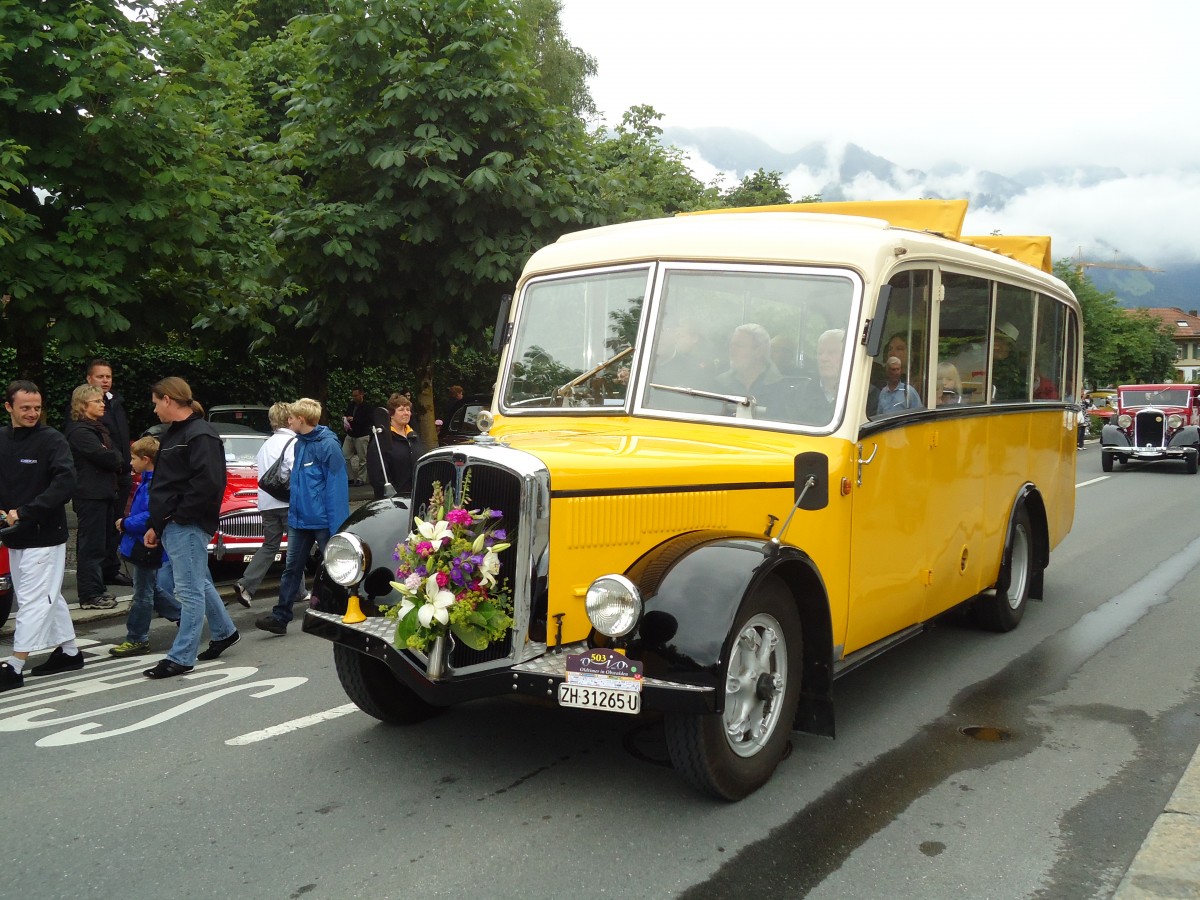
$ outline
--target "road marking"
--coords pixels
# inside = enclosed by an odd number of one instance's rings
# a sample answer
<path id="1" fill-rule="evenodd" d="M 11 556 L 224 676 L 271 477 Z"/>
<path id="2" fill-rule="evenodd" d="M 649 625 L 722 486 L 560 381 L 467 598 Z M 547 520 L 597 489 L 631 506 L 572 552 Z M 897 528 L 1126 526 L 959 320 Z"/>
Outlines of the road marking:
<path id="1" fill-rule="evenodd" d="M 234 737 L 225 741 L 226 745 L 235 746 L 242 746 L 265 740 L 343 716 L 356 711 L 358 707 L 354 704 L 350 703 L 315 714 L 286 722 L 268 728 Z"/>
<path id="2" fill-rule="evenodd" d="M 1112 477 L 1108 475 L 1105 475 L 1083 482 L 1075 484 L 1077 489 L 1086 486 L 1099 483 Z"/>

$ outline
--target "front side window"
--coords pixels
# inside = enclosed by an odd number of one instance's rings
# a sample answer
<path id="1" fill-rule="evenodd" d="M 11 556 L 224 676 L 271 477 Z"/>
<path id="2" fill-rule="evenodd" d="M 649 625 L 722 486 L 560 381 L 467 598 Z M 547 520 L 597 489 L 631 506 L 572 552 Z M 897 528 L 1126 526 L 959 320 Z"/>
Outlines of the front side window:
<path id="1" fill-rule="evenodd" d="M 914 270 L 896 274 L 889 283 L 891 291 L 883 333 L 886 338 L 873 362 L 867 413 L 873 419 L 925 408 L 923 394 L 927 381 L 929 305 L 933 273 L 927 270 Z M 953 399 L 957 404 L 961 391 L 959 380 L 955 377 L 946 380 L 953 385 Z M 938 404 L 952 399 L 948 393 L 943 400 L 939 394 Z"/>
<path id="2" fill-rule="evenodd" d="M 520 308 L 502 400 L 502 406 L 519 409 L 549 409 L 569 407 L 624 407 L 649 278 L 648 267 L 545 280 L 529 284 Z"/>

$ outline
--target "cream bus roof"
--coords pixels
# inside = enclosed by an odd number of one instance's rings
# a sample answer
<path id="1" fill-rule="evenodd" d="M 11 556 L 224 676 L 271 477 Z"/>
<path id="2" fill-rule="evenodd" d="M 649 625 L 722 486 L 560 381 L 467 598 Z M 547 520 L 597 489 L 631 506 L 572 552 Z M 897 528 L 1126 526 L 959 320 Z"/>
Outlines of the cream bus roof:
<path id="1" fill-rule="evenodd" d="M 963 236 L 961 232 L 968 206 L 968 200 L 948 200 L 922 199 L 914 200 L 821 202 L 786 204 L 718 210 L 708 210 L 682 215 L 698 215 L 726 212 L 744 213 L 770 211 L 809 212 L 867 217 L 884 220 L 894 227 L 934 233 L 1011 257 L 1048 273 L 1053 273 L 1049 236 L 1013 236 L 1007 235 Z"/>
<path id="2" fill-rule="evenodd" d="M 944 254 L 950 247 L 941 240 L 950 239 L 960 247 L 963 256 L 980 261 L 979 252 L 998 253 L 1044 272 L 1051 272 L 1049 238 L 1001 236 L 961 237 L 961 230 L 967 207 L 966 200 L 908 200 L 902 201 L 808 203 L 761 207 L 709 210 L 661 219 L 642 220 L 569 233 L 536 252 L 527 264 L 524 276 L 588 266 L 659 259 L 726 260 L 790 263 L 809 261 L 861 266 L 865 270 L 875 269 L 896 249 L 898 236 L 902 234 L 908 250 Z"/>

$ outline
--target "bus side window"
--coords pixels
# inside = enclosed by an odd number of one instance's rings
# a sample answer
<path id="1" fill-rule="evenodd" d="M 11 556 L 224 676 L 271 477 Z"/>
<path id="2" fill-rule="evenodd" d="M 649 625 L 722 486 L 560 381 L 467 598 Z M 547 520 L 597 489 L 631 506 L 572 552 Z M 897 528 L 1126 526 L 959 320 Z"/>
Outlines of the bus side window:
<path id="1" fill-rule="evenodd" d="M 1022 402 L 1030 400 L 1032 391 L 1033 335 L 1033 318 L 1034 292 L 999 282 L 996 292 L 996 309 L 992 332 L 991 364 L 992 378 L 992 401 L 997 402 Z"/>
<path id="2" fill-rule="evenodd" d="M 896 275 L 889 281 L 892 289 L 884 332 L 885 338 L 879 353 L 873 360 L 867 415 L 872 419 L 925 408 L 924 396 L 928 382 L 928 363 L 929 303 L 932 274 L 929 270 L 909 270 Z"/>
<path id="3" fill-rule="evenodd" d="M 938 343 L 939 361 L 952 364 L 960 379 L 962 404 L 986 402 L 988 329 L 990 314 L 990 283 L 985 278 L 944 271 L 942 275 L 943 299 L 941 304 Z"/>

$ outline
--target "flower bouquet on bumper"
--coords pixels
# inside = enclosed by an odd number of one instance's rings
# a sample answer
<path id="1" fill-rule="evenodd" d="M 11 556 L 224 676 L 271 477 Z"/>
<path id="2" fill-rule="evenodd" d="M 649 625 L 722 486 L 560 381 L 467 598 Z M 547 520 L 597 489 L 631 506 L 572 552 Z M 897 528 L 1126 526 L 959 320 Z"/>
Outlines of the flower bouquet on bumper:
<path id="1" fill-rule="evenodd" d="M 403 601 L 387 610 L 386 615 L 397 620 L 394 641 L 396 647 L 428 653 L 430 660 L 429 675 L 441 677 L 448 632 L 471 649 L 480 650 L 503 638 L 513 623 L 508 582 L 499 582 L 500 562 L 498 554 L 509 547 L 504 530 L 495 527 L 502 515 L 499 510 L 467 510 L 469 481 L 464 487 L 461 501 L 448 509 L 443 486 L 436 482 L 427 507 L 427 520 L 414 516 L 414 529 L 396 551 L 398 566 L 392 587 L 402 595 Z"/>

